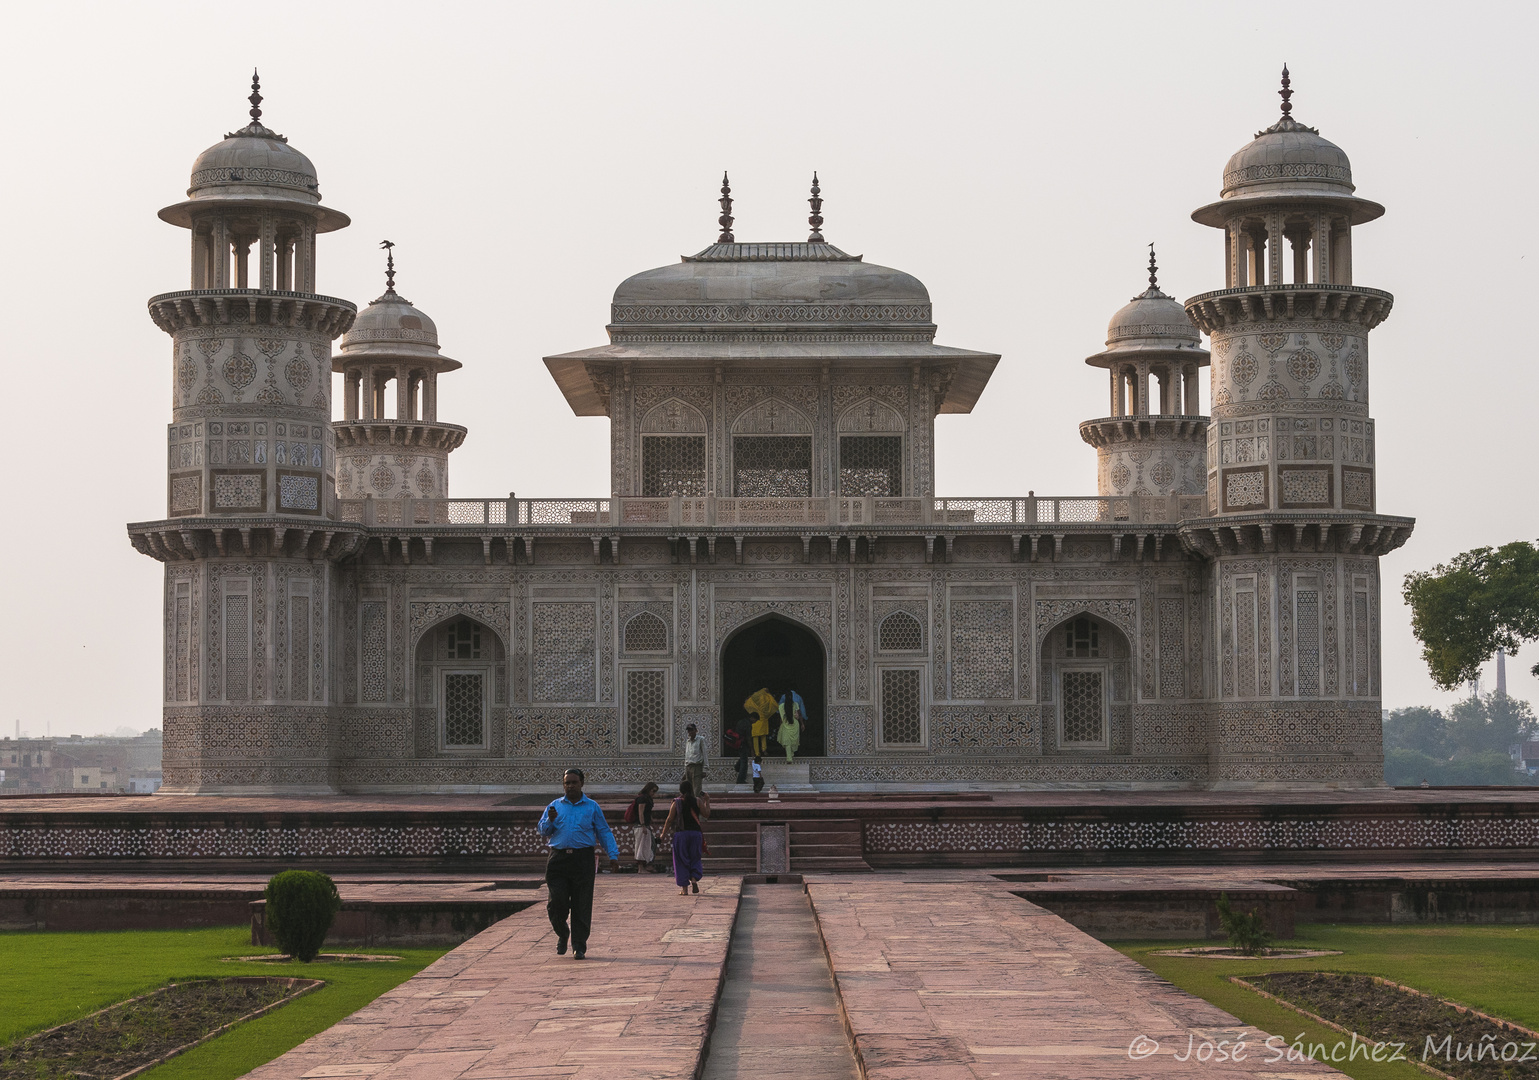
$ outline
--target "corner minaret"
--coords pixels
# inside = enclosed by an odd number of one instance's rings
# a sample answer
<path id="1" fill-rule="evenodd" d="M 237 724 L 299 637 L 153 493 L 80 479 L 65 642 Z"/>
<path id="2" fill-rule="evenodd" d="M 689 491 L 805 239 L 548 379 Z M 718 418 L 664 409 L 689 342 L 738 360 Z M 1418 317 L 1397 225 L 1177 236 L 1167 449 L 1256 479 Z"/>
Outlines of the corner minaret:
<path id="1" fill-rule="evenodd" d="M 316 294 L 316 237 L 349 225 L 347 216 L 321 205 L 316 170 L 307 157 L 262 123 L 259 84 L 254 72 L 249 124 L 202 153 L 193 165 L 188 199 L 159 211 L 161 219 L 191 232 L 191 288 L 154 297 L 149 303 L 151 318 L 173 338 L 173 421 L 169 428 L 168 516 L 279 514 L 312 518 L 329 516 L 334 506 L 329 374 L 331 341 L 351 325 L 356 310 L 352 303 Z"/>
<path id="2" fill-rule="evenodd" d="M 328 644 L 339 611 L 336 560 L 355 550 L 360 534 L 336 521 L 335 461 L 330 408 L 331 342 L 353 324 L 354 305 L 316 292 L 316 237 L 349 225 L 348 217 L 321 204 L 313 163 L 262 122 L 261 94 L 254 74 L 249 123 L 204 152 L 193 165 L 188 198 L 159 212 L 163 221 L 190 230 L 191 288 L 151 298 L 150 315 L 173 339 L 166 519 L 128 526 L 135 548 L 165 563 L 164 793 L 319 793 L 334 790 L 335 728 L 330 711 L 339 664 Z"/>
<path id="3" fill-rule="evenodd" d="M 1150 244 L 1149 285 L 1110 319 L 1105 350 L 1085 359 L 1088 365 L 1107 369 L 1110 376 L 1110 416 L 1080 424 L 1081 437 L 1098 451 L 1098 491 L 1101 496 L 1146 496 L 1201 495 L 1205 487 L 1203 456 L 1208 422 L 1199 405 L 1199 369 L 1209 364 L 1209 353 L 1202 348 L 1201 336 L 1179 303 L 1159 289 L 1154 249 Z"/>
<path id="4" fill-rule="evenodd" d="M 1226 288 L 1188 299 L 1185 311 L 1212 338 L 1211 417 L 1207 434 L 1207 517 L 1182 523 L 1182 541 L 1211 560 L 1216 682 L 1209 782 L 1220 788 L 1295 783 L 1365 786 L 1382 785 L 1379 556 L 1403 544 L 1415 523 L 1377 514 L 1375 424 L 1369 413 L 1368 333 L 1390 314 L 1391 294 L 1352 283 L 1353 229 L 1382 216 L 1384 207 L 1356 196 L 1346 153 L 1291 116 L 1291 84 L 1283 68 L 1282 116 L 1228 160 L 1220 200 L 1193 212 L 1194 220 L 1225 232 Z"/>
<path id="5" fill-rule="evenodd" d="M 465 441 L 466 428 L 437 421 L 437 379 L 440 374 L 460 368 L 462 363 L 441 354 L 435 323 L 426 314 L 395 292 L 392 242 L 381 243 L 387 250 L 386 290 L 363 311 L 343 339 L 333 369 L 344 376 L 344 418 L 333 423 L 339 458 L 336 478 L 338 498 L 348 499 L 445 498 L 448 492 L 448 455 Z"/>
<path id="6" fill-rule="evenodd" d="M 1383 215 L 1382 205 L 1356 197 L 1347 154 L 1292 117 L 1290 78 L 1283 68 L 1281 118 L 1233 156 L 1225 167 L 1221 200 L 1193 212 L 1193 220 L 1225 231 L 1226 289 L 1189 299 L 1186 307 L 1194 322 L 1211 336 L 1213 356 L 1208 492 L 1210 514 L 1225 515 L 1266 510 L 1372 512 L 1376 506 L 1374 421 L 1368 415 L 1368 333 L 1388 316 L 1394 299 L 1389 293 L 1352 284 L 1352 230 Z"/>

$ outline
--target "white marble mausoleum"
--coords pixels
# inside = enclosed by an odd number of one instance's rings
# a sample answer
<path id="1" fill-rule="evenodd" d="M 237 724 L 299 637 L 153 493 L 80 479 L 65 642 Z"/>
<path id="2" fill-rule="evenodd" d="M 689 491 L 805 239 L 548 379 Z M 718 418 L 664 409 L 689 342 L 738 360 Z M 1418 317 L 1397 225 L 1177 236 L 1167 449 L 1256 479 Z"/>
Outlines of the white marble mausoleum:
<path id="1" fill-rule="evenodd" d="M 1192 215 L 1222 233 L 1222 286 L 1179 303 L 1151 283 L 1112 317 L 1105 346 L 1085 361 L 1109 380 L 1107 412 L 1078 428 L 1099 458 L 1096 494 L 955 498 L 934 489 L 934 417 L 972 410 L 1001 355 L 938 344 L 933 300 L 920 280 L 827 243 L 814 184 L 810 237 L 792 242 L 737 242 L 724 177 L 719 240 L 676 263 L 636 274 L 615 288 L 606 342 L 544 359 L 575 414 L 609 419 L 610 492 L 573 499 L 467 498 L 451 491 L 448 463 L 468 432 L 439 418 L 439 379 L 462 366 L 441 352 L 437 325 L 393 287 L 362 308 L 319 291 L 316 243 L 350 219 L 322 202 L 312 161 L 264 124 L 254 88 L 250 121 L 196 158 L 187 197 L 159 214 L 191 234 L 191 287 L 152 298 L 149 314 L 172 341 L 166 515 L 127 527 L 135 548 L 164 563 L 164 791 L 233 794 L 547 789 L 565 765 L 580 763 L 598 788 L 674 778 L 686 722 L 700 725 L 715 756 L 752 690 L 799 690 L 809 706 L 804 782 L 834 790 L 928 787 L 1355 787 L 1381 784 L 1379 557 L 1405 542 L 1414 522 L 1377 512 L 1375 422 L 1369 411 L 1368 333 L 1390 313 L 1391 295 L 1352 281 L 1353 240 L 1384 208 L 1356 196 L 1346 153 L 1292 117 L 1285 77 L 1282 116 L 1228 160 L 1219 197 Z M 709 782 L 726 782 L 729 763 L 713 757 Z M 1201 415 L 1199 380 L 1208 380 L 1211 415 Z"/>

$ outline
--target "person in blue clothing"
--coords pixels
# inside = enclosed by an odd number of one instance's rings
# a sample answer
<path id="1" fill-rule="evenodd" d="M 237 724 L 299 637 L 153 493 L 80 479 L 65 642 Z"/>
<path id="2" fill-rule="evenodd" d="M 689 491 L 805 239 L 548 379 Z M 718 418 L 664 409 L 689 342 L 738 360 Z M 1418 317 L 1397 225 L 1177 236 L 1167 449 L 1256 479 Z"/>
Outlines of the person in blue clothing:
<path id="1" fill-rule="evenodd" d="M 595 848 L 603 843 L 612 871 L 618 867 L 618 846 L 599 805 L 583 795 L 585 776 L 581 769 L 570 767 L 563 776 L 564 796 L 550 803 L 538 823 L 538 830 L 550 848 L 545 878 L 549 895 L 547 913 L 557 936 L 557 955 L 565 954 L 570 936 L 575 959 L 584 959 L 590 932 L 596 870 Z"/>

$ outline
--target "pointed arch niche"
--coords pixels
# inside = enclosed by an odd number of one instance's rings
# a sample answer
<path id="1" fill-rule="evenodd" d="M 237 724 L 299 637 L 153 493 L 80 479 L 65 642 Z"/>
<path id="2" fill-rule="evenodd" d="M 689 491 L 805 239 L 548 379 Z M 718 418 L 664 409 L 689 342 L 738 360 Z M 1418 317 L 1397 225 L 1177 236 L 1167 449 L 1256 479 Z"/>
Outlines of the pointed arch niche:
<path id="1" fill-rule="evenodd" d="M 807 414 L 779 398 L 770 397 L 752 406 L 738 416 L 732 425 L 732 493 L 734 497 L 774 497 L 783 498 L 810 497 L 814 495 L 813 421 Z"/>
<path id="2" fill-rule="evenodd" d="M 1132 650 L 1127 636 L 1114 623 L 1084 609 L 1054 626 L 1043 638 L 1040 652 L 1042 699 L 1044 707 L 1044 747 L 1061 752 L 1125 752 L 1130 711 Z"/>
<path id="3" fill-rule="evenodd" d="M 641 450 L 639 491 L 643 497 L 704 497 L 708 489 L 706 439 L 707 425 L 705 416 L 695 407 L 677 398 L 669 398 L 652 407 L 643 417 L 640 427 Z"/>
<path id="4" fill-rule="evenodd" d="M 906 491 L 905 468 L 905 418 L 895 409 L 871 396 L 851 404 L 837 418 L 838 490 L 845 497 L 901 497 Z"/>
<path id="5" fill-rule="evenodd" d="M 415 698 L 418 706 L 432 708 L 437 718 L 437 746 L 444 753 L 483 753 L 491 749 L 491 718 L 493 705 L 506 705 L 507 664 L 505 643 L 495 630 L 466 615 L 455 615 L 426 630 L 416 644 Z"/>
<path id="6" fill-rule="evenodd" d="M 818 634 L 808 626 L 777 614 L 766 614 L 734 630 L 720 648 L 720 679 L 723 732 L 745 714 L 745 701 L 759 689 L 766 689 L 777 699 L 793 690 L 800 694 L 807 708 L 807 723 L 797 753 L 801 757 L 825 755 L 827 665 L 826 652 Z M 768 754 L 783 753 L 774 738 L 778 730 L 778 721 L 772 721 Z M 736 755 L 723 743 L 720 753 Z"/>

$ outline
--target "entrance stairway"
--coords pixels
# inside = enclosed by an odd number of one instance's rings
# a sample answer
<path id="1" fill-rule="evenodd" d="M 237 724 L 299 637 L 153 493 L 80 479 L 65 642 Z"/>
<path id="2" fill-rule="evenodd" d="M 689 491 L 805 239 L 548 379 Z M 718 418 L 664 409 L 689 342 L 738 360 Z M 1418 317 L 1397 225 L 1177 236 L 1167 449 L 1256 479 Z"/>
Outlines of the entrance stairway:
<path id="1" fill-rule="evenodd" d="M 872 869 L 862 856 L 862 826 L 858 819 L 787 819 L 774 817 L 774 805 L 769 804 L 753 819 L 713 817 L 705 826 L 705 837 L 712 853 L 703 862 L 710 874 L 753 873 L 761 870 L 758 855 L 759 824 L 789 825 L 789 873 L 868 871 Z"/>

